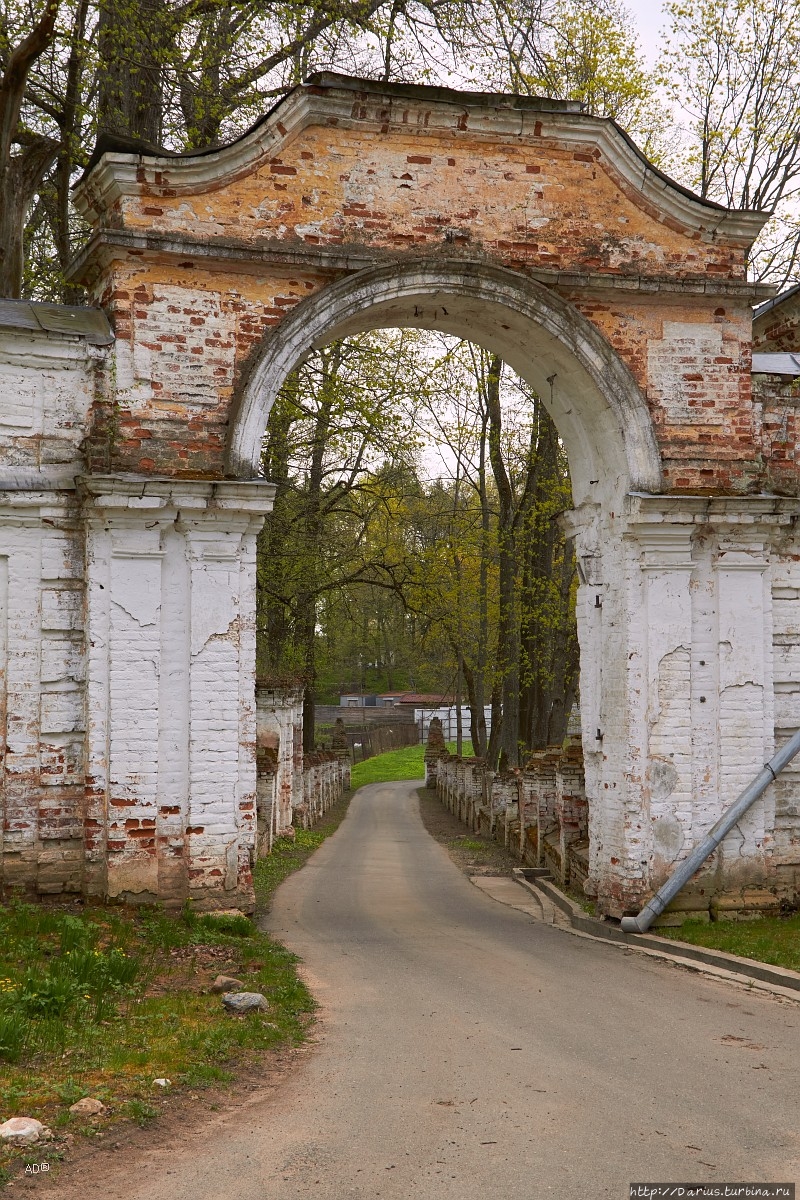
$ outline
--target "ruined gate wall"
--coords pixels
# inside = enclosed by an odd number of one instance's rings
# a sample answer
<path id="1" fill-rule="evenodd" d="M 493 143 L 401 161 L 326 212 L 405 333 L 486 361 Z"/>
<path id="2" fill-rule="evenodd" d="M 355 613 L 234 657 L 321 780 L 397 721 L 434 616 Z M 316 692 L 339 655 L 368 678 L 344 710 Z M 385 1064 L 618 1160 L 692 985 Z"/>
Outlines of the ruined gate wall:
<path id="1" fill-rule="evenodd" d="M 0 557 L 0 641 L 8 714 L 5 780 L 8 879 L 121 897 L 247 906 L 255 839 L 254 540 L 271 503 L 271 485 L 253 478 L 268 403 L 257 394 L 269 346 L 292 351 L 270 396 L 299 356 L 336 330 L 407 323 L 493 340 L 555 406 L 581 491 L 567 516 L 581 573 L 582 712 L 592 878 L 604 910 L 617 915 L 641 900 L 768 756 L 776 736 L 796 725 L 796 592 L 798 480 L 773 395 L 750 393 L 750 307 L 760 290 L 745 280 L 745 256 L 764 216 L 729 212 L 689 196 L 647 165 L 617 128 L 561 102 L 466 95 L 327 77 L 295 92 L 238 144 L 208 154 L 175 158 L 112 151 L 92 165 L 77 197 L 95 232 L 75 270 L 113 322 L 117 341 L 110 351 L 68 335 L 69 313 L 58 311 L 13 336 L 37 343 L 29 374 L 12 346 L 0 432 L 5 462 Z M 789 776 L 756 808 L 710 866 L 741 887 L 798 871 L 796 776 Z M 249 457 L 229 453 L 250 398 Z M 346 324 L 340 299 L 357 297 Z"/>
<path id="2" fill-rule="evenodd" d="M 110 314 L 119 339 L 120 435 L 114 446 L 114 469 L 171 473 L 224 472 L 225 424 L 248 376 L 255 347 L 292 307 L 334 280 L 385 262 L 500 263 L 549 287 L 586 315 L 618 353 L 647 398 L 662 455 L 666 490 L 748 490 L 757 485 L 761 457 L 750 402 L 751 306 L 758 289 L 745 281 L 746 249 L 764 218 L 706 206 L 655 174 L 611 122 L 583 115 L 570 103 L 495 97 L 488 103 L 455 93 L 430 96 L 332 77 L 324 86 L 298 88 L 259 127 L 232 146 L 194 160 L 106 155 L 77 191 L 78 207 L 97 227 L 98 246 L 75 268 Z M 186 426 L 199 436 L 189 442 L 181 435 Z"/>

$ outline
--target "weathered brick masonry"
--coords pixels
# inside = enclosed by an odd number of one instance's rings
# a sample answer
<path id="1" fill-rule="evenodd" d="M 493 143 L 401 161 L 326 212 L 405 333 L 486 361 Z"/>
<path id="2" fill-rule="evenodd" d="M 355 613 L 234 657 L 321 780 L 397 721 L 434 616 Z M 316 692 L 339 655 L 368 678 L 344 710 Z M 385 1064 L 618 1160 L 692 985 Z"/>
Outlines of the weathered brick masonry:
<path id="1" fill-rule="evenodd" d="M 581 579 L 582 710 L 591 882 L 609 913 L 637 904 L 710 824 L 800 716 L 790 595 L 800 590 L 794 435 L 775 428 L 773 409 L 751 391 L 751 305 L 766 293 L 745 280 L 745 254 L 765 218 L 700 202 L 653 170 L 612 122 L 583 115 L 569 102 L 478 95 L 322 76 L 294 91 L 238 143 L 202 154 L 158 157 L 109 148 L 91 164 L 74 197 L 94 234 L 73 270 L 110 321 L 116 339 L 106 347 L 70 330 L 66 319 L 9 333 L 4 370 L 0 649 L 9 717 L 4 769 L 6 877 L 47 888 L 246 904 L 256 835 L 253 559 L 256 533 L 271 504 L 271 486 L 259 480 L 260 442 L 272 400 L 287 373 L 314 344 L 380 325 L 419 325 L 473 338 L 501 353 L 549 402 L 570 458 L 575 506 L 563 520 L 575 539 Z M 789 779 L 753 811 L 709 867 L 720 876 L 796 889 L 800 838 L 795 786 Z"/>

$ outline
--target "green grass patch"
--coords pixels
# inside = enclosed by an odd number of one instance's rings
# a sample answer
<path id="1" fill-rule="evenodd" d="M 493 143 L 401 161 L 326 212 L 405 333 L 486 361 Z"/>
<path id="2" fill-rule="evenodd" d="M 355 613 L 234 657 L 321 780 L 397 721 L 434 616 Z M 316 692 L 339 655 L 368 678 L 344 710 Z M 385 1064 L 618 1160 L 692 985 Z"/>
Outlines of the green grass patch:
<path id="1" fill-rule="evenodd" d="M 230 1078 L 229 1067 L 270 1049 L 302 1042 L 316 1004 L 296 973 L 296 957 L 264 934 L 246 917 L 167 913 L 158 909 L 131 910 L 99 905 L 11 902 L 0 906 L 0 1116 L 33 1115 L 54 1130 L 90 1134 L 121 1117 L 147 1122 L 157 1112 L 165 1096 L 152 1081 L 165 1076 L 176 1086 L 217 1084 Z M 262 992 L 270 1002 L 270 1011 L 239 1017 L 228 1014 L 208 987 L 219 972 L 237 976 L 246 990 Z M 71 1117 L 69 1106 L 86 1095 L 101 1099 L 108 1109 L 100 1118 Z M 25 1167 L 23 1150 L 0 1149 L 0 1174 Z"/>
<path id="2" fill-rule="evenodd" d="M 485 848 L 485 841 L 467 837 L 462 837 L 460 840 L 460 846 L 464 851 L 472 853 L 482 853 Z"/>
<path id="3" fill-rule="evenodd" d="M 281 882 L 304 864 L 325 839 L 335 832 L 346 814 L 351 794 L 346 795 L 330 808 L 322 820 L 312 830 L 296 830 L 294 839 L 282 838 L 277 840 L 270 855 L 258 861 L 253 872 L 253 876 L 258 912 L 265 912 L 269 909 L 274 892 Z"/>
<path id="4" fill-rule="evenodd" d="M 367 784 L 386 782 L 421 779 L 425 777 L 424 755 L 426 747 L 423 743 L 378 755 L 353 765 L 351 776 L 352 789 L 356 789 Z M 473 753 L 471 741 L 465 739 L 463 743 L 463 756 L 469 756 Z M 447 746 L 451 753 L 456 753 L 456 743 L 452 742 Z"/>
<path id="5" fill-rule="evenodd" d="M 265 1051 L 299 1043 L 306 1037 L 316 1003 L 296 972 L 297 958 L 242 915 L 195 914 L 188 905 L 179 915 L 158 908 L 128 909 L 114 906 L 12 901 L 0 905 L 0 1116 L 33 1115 L 55 1131 L 55 1142 L 36 1148 L 38 1162 L 45 1153 L 55 1161 L 63 1155 L 62 1132 L 92 1136 L 122 1117 L 144 1125 L 157 1116 L 168 1095 L 152 1083 L 157 1078 L 168 1077 L 174 1088 L 222 1085 L 234 1079 L 237 1067 L 252 1062 Z M 256 864 L 254 878 L 259 910 L 267 909 L 277 884 L 300 867 L 341 822 L 350 800 L 347 794 L 312 831 L 298 831 L 294 840 L 279 840 L 272 855 Z M 227 1013 L 208 986 L 220 972 L 241 979 L 245 990 L 263 992 L 271 1010 L 239 1017 Z M 0 1148 L 0 1185 L 23 1169 L 32 1151 Z M 86 1095 L 101 1099 L 108 1109 L 100 1118 L 72 1117 L 68 1107 Z"/>
<path id="6" fill-rule="evenodd" d="M 657 929 L 658 935 L 683 941 L 795 970 L 800 972 L 800 914 L 796 913 L 788 916 L 762 917 L 748 920 L 701 922 L 688 919 L 679 927 Z"/>

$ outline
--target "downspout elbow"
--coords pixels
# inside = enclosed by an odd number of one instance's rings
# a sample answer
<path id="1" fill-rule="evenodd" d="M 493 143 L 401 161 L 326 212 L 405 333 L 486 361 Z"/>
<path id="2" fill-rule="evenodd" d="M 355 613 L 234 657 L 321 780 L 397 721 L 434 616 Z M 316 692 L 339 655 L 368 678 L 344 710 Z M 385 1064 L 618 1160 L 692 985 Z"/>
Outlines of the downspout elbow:
<path id="1" fill-rule="evenodd" d="M 635 917 L 623 917 L 620 924 L 623 932 L 630 933 L 645 933 L 649 927 L 651 917 L 649 920 L 645 919 L 645 914 L 643 910 Z"/>

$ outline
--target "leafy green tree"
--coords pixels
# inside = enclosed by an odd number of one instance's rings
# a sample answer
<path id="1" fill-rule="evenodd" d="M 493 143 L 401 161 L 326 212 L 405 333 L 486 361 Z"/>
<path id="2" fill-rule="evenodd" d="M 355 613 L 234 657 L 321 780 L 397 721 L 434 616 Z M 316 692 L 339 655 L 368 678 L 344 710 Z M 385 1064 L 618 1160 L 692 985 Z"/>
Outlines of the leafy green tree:
<path id="1" fill-rule="evenodd" d="M 314 71 L 332 69 L 375 78 L 457 83 L 479 75 L 509 31 L 506 0 L 317 0 L 52 0 L 4 0 L 0 13 L 0 50 L 5 80 L 0 82 L 0 171 L 5 170 L 0 242 L 6 276 L 3 292 L 72 301 L 77 295 L 65 280 L 66 267 L 86 232 L 68 211 L 68 192 L 98 136 L 103 133 L 180 151 L 210 148 L 240 135 L 282 95 Z M 541 6 L 554 0 L 536 0 L 519 20 L 531 39 Z"/>
<path id="2" fill-rule="evenodd" d="M 660 66 L 660 80 L 685 123 L 685 149 L 681 164 L 682 179 L 702 196 L 730 207 L 776 212 L 774 220 L 756 245 L 752 265 L 756 277 L 783 283 L 796 272 L 800 242 L 800 228 L 795 209 L 800 176 L 800 105 L 796 102 L 800 80 L 800 2 L 796 0 L 701 0 L 697 3 L 669 0 L 664 9 L 671 24 Z"/>
<path id="3" fill-rule="evenodd" d="M 438 363 L 448 371 L 435 377 L 448 403 L 425 404 L 429 424 L 443 448 L 449 476 L 427 490 L 421 504 L 428 534 L 413 602 L 419 610 L 431 615 L 449 648 L 456 676 L 463 674 L 470 706 L 472 745 L 493 764 L 517 765 L 525 751 L 563 739 L 566 721 L 576 691 L 577 661 L 574 609 L 574 561 L 554 517 L 572 503 L 564 451 L 542 401 L 494 355 L 462 341 Z M 487 700 L 491 699 L 492 733 L 487 743 L 483 714 Z"/>
<path id="4" fill-rule="evenodd" d="M 628 10 L 617 0 L 567 0 L 540 12 L 534 39 L 512 41 L 499 69 L 508 71 L 503 85 L 519 92 L 579 101 L 586 111 L 598 116 L 612 118 L 624 127 L 653 161 L 663 160 L 668 147 L 666 114 L 658 100 L 654 75 L 646 66 Z"/>
<path id="5" fill-rule="evenodd" d="M 23 228 L 27 212 L 37 188 L 58 154 L 59 143 L 25 119 L 24 112 L 27 86 L 33 69 L 51 47 L 57 35 L 58 0 L 47 0 L 40 11 L 2 12 L 0 19 L 0 63 L 2 70 L 0 81 L 0 294 L 15 297 L 20 295 L 23 272 Z"/>
<path id="6" fill-rule="evenodd" d="M 572 504 L 567 458 L 554 426 L 538 398 L 533 399 L 533 420 L 536 426 L 537 475 L 533 497 L 520 541 L 520 669 L 519 736 L 521 745 L 531 751 L 563 742 L 570 712 L 578 691 L 579 657 L 575 611 L 577 576 L 572 542 L 565 540 L 556 518 Z"/>
<path id="7" fill-rule="evenodd" d="M 410 569 L 405 547 L 375 535 L 392 510 L 397 480 L 404 477 L 417 449 L 413 418 L 429 372 L 426 362 L 416 354 L 421 338 L 415 330 L 380 335 L 365 335 L 318 350 L 287 380 L 270 414 L 263 455 L 263 473 L 277 485 L 274 511 L 263 532 L 259 560 L 259 669 L 273 677 L 288 673 L 301 677 L 305 687 L 304 725 L 309 748 L 313 747 L 319 613 L 323 597 L 360 582 L 391 591 L 400 588 Z"/>

